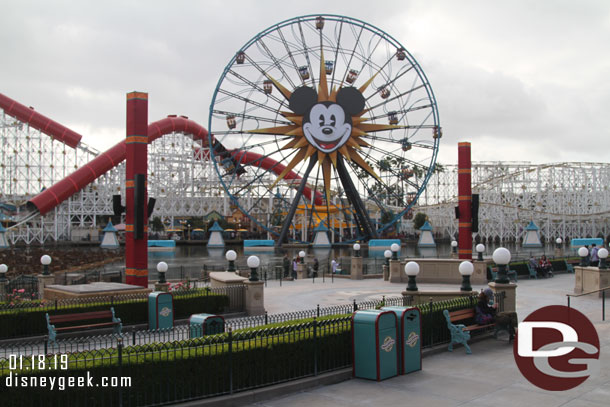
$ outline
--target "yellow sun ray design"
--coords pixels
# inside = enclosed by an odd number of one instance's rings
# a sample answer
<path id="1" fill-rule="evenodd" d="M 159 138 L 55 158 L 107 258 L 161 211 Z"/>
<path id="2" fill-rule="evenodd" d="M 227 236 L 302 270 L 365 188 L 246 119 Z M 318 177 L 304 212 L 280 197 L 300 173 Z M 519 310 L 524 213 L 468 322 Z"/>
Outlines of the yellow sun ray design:
<path id="1" fill-rule="evenodd" d="M 371 146 L 362 138 L 373 132 L 405 128 L 405 126 L 367 123 L 370 119 L 362 116 L 367 113 L 369 109 L 365 109 L 351 117 L 352 128 L 348 140 L 335 150 L 329 153 L 323 152 L 309 142 L 303 131 L 304 115 L 291 111 L 280 111 L 281 115 L 293 124 L 274 127 L 249 130 L 248 133 L 293 137 L 280 150 L 296 150 L 296 154 L 279 175 L 271 187 L 272 188 L 300 163 L 306 160 L 317 152 L 317 161 L 322 170 L 323 181 L 327 203 L 330 198 L 332 167 L 337 168 L 338 155 L 355 164 L 379 181 L 381 180 L 374 170 L 359 153 L 362 148 Z M 318 87 L 317 92 L 317 103 L 326 102 L 337 103 L 337 96 L 342 88 L 333 87 L 329 89 L 326 75 L 324 53 L 321 49 Z M 269 74 L 264 74 L 272 83 L 286 100 L 290 101 L 292 93 Z M 367 89 L 379 72 L 378 71 L 356 90 L 362 93 Z"/>

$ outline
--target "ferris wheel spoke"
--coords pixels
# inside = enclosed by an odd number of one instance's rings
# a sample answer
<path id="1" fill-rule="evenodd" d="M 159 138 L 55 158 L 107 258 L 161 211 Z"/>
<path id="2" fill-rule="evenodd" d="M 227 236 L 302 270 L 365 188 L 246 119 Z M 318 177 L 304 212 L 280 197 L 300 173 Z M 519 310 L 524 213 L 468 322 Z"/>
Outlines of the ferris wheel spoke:
<path id="1" fill-rule="evenodd" d="M 274 114 L 277 114 L 277 109 L 273 109 L 273 108 L 262 103 L 257 102 L 249 99 L 237 94 L 223 89 L 218 89 L 218 93 L 226 95 L 230 97 L 246 103 L 250 103 L 250 104 L 266 111 L 268 111 Z M 279 107 L 284 107 L 283 105 Z"/>
<path id="2" fill-rule="evenodd" d="M 312 85 L 312 88 L 316 89 L 316 85 L 314 71 L 310 60 L 309 53 L 309 47 L 308 47 L 304 36 L 302 24 L 300 20 L 297 23 L 303 48 L 305 58 L 307 62 L 307 65 L 309 69 L 309 73 Z"/>
<path id="3" fill-rule="evenodd" d="M 289 83 L 292 88 L 296 88 L 296 86 L 286 71 L 285 71 L 280 62 L 273 54 L 269 49 L 266 44 L 261 37 L 257 42 L 262 47 L 273 62 L 273 65 L 276 66 L 283 76 Z"/>
<path id="4" fill-rule="evenodd" d="M 281 106 L 284 101 L 280 99 L 269 93 L 266 93 L 264 89 L 259 86 L 255 83 L 251 81 L 239 74 L 233 70 L 231 70 L 228 72 L 243 82 L 247 84 L 252 88 L 260 92 L 261 93 L 266 95 L 266 97 L 274 101 L 279 105 Z"/>

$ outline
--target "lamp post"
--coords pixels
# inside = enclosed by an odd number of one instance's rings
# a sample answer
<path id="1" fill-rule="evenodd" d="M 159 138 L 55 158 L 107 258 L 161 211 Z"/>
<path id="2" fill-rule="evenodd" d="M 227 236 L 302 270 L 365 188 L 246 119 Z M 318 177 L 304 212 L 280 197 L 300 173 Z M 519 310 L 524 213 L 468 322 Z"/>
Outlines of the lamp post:
<path id="1" fill-rule="evenodd" d="M 228 262 L 228 267 L 227 272 L 234 272 L 236 271 L 235 266 L 235 261 L 237 257 L 236 251 L 232 250 L 228 250 L 230 251 L 227 251 L 225 256 Z"/>
<path id="2" fill-rule="evenodd" d="M 164 262 L 160 262 L 157 264 L 158 278 L 158 283 L 161 284 L 165 284 L 166 282 L 166 273 L 168 269 L 168 264 Z"/>
<path id="3" fill-rule="evenodd" d="M 483 261 L 483 253 L 485 250 L 485 245 L 480 243 L 476 245 L 475 249 L 477 253 L 477 260 L 479 261 Z"/>
<path id="4" fill-rule="evenodd" d="M 385 250 L 384 253 L 385 261 L 385 265 L 389 267 L 389 261 L 392 256 L 392 251 L 390 250 Z"/>
<path id="5" fill-rule="evenodd" d="M 0 264 L 0 282 L 6 282 L 7 280 L 6 275 L 8 268 L 6 264 Z"/>
<path id="6" fill-rule="evenodd" d="M 51 256 L 47 255 L 43 255 L 40 259 L 40 261 L 43 266 L 43 271 L 42 275 L 50 275 L 49 268 L 50 263 L 51 265 L 52 260 Z"/>
<path id="7" fill-rule="evenodd" d="M 359 243 L 356 243 L 353 245 L 354 257 L 360 257 L 360 251 L 361 247 Z"/>
<path id="8" fill-rule="evenodd" d="M 599 248 L 598 255 L 599 259 L 600 259 L 598 268 L 601 269 L 607 269 L 606 258 L 607 258 L 609 253 L 607 249 L 603 248 L 601 248 L 600 250 Z M 2 266 L 1 264 L 0 267 Z"/>
<path id="9" fill-rule="evenodd" d="M 498 265 L 498 271 L 495 283 L 502 284 L 509 284 L 510 282 L 507 275 L 507 266 L 510 261 L 511 257 L 510 251 L 505 248 L 501 247 L 496 249 L 493 253 L 492 257 L 494 262 Z"/>
<path id="10" fill-rule="evenodd" d="M 586 259 L 589 253 L 588 249 L 586 247 L 582 247 L 578 249 L 578 255 L 580 256 L 581 260 L 580 266 L 582 267 L 586 267 L 587 266 L 587 262 Z"/>
<path id="11" fill-rule="evenodd" d="M 396 243 L 393 243 L 390 248 L 392 253 L 392 260 L 398 260 L 398 251 L 400 250 L 400 246 Z"/>
<path id="12" fill-rule="evenodd" d="M 405 273 L 408 277 L 408 284 L 406 290 L 409 291 L 418 291 L 416 283 L 416 277 L 419 273 L 420 269 L 418 264 L 413 261 L 409 261 L 405 266 Z"/>
<path id="13" fill-rule="evenodd" d="M 304 264 L 305 260 L 304 261 L 306 254 L 306 252 L 305 251 L 301 251 L 299 252 L 300 262 L 302 264 Z"/>
<path id="14" fill-rule="evenodd" d="M 563 241 L 561 237 L 558 237 L 556 240 L 557 248 L 560 249 L 561 249 L 561 248 Z"/>
<path id="15" fill-rule="evenodd" d="M 457 252 L 458 242 L 456 240 L 452 240 L 451 242 L 452 252 L 453 254 L 457 254 Z"/>
<path id="16" fill-rule="evenodd" d="M 260 259 L 256 256 L 249 256 L 247 260 L 247 264 L 248 266 L 251 270 L 249 281 L 254 282 L 259 281 L 258 277 L 257 268 L 259 267 L 260 263 Z"/>
<path id="17" fill-rule="evenodd" d="M 459 269 L 458 267 L 459 272 L 462 276 L 462 283 L 459 291 L 472 291 L 472 287 L 470 282 L 470 278 L 474 271 L 474 267 L 472 263 L 468 261 L 464 261 L 459 264 Z"/>

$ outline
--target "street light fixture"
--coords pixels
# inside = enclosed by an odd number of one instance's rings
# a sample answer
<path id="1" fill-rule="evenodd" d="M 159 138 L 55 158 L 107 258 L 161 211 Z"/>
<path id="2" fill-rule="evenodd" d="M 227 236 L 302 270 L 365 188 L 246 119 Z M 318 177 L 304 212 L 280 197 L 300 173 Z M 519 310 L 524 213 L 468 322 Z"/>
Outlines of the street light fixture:
<path id="1" fill-rule="evenodd" d="M 0 264 L 0 282 L 4 282 L 7 281 L 6 276 L 6 275 L 8 268 L 6 264 Z"/>
<path id="2" fill-rule="evenodd" d="M 390 248 L 392 253 L 392 260 L 398 260 L 398 251 L 400 250 L 400 246 L 396 243 L 393 243 Z"/>
<path id="3" fill-rule="evenodd" d="M 260 259 L 256 256 L 249 256 L 247 260 L 247 264 L 248 266 L 251 270 L 249 281 L 254 282 L 259 281 L 258 276 L 257 269 L 260 265 Z"/>
<path id="4" fill-rule="evenodd" d="M 493 253 L 492 257 L 494 262 L 498 265 L 498 271 L 495 283 L 504 284 L 509 284 L 510 282 L 507 275 L 507 266 L 510 261 L 511 257 L 510 251 L 503 247 L 501 247 L 496 249 Z"/>
<path id="5" fill-rule="evenodd" d="M 609 253 L 607 249 L 603 248 L 600 248 L 598 252 L 598 256 L 600 260 L 598 268 L 601 269 L 607 269 L 606 258 L 607 258 Z M 0 266 L 1 268 L 1 264 Z"/>
<path id="6" fill-rule="evenodd" d="M 162 284 L 166 283 L 166 273 L 168 269 L 168 264 L 165 262 L 159 262 L 157 265 L 157 270 L 159 274 L 158 279 L 159 279 L 158 283 Z"/>
<path id="7" fill-rule="evenodd" d="M 300 251 L 299 254 L 301 264 L 304 264 L 304 260 L 306 255 L 306 252 L 304 251 Z"/>
<path id="8" fill-rule="evenodd" d="M 485 245 L 481 243 L 478 243 L 475 248 L 477 252 L 478 255 L 477 260 L 479 261 L 483 261 L 483 253 L 485 250 Z"/>
<path id="9" fill-rule="evenodd" d="M 354 257 L 360 257 L 360 251 L 361 247 L 359 243 L 356 243 L 353 245 Z"/>
<path id="10" fill-rule="evenodd" d="M 50 275 L 49 268 L 50 263 L 51 265 L 52 260 L 51 256 L 47 255 L 43 255 L 40 259 L 40 261 L 43 266 L 43 275 Z"/>
<path id="11" fill-rule="evenodd" d="M 456 240 L 453 240 L 451 241 L 452 253 L 457 253 L 457 249 L 458 243 Z"/>
<path id="12" fill-rule="evenodd" d="M 589 252 L 587 248 L 586 247 L 582 247 L 578 249 L 578 255 L 580 256 L 581 260 L 580 266 L 585 267 L 587 266 L 586 256 L 587 257 L 589 253 Z"/>
<path id="13" fill-rule="evenodd" d="M 385 261 L 385 265 L 388 266 L 389 266 L 389 261 L 392 256 L 392 251 L 390 250 L 385 250 L 384 253 Z"/>
<path id="14" fill-rule="evenodd" d="M 234 272 L 236 271 L 235 266 L 235 261 L 237 257 L 237 253 L 233 250 L 228 250 L 230 251 L 227 251 L 225 256 L 228 262 L 228 267 L 227 272 Z"/>
<path id="15" fill-rule="evenodd" d="M 419 264 L 413 261 L 409 261 L 405 266 L 405 273 L 408 277 L 407 291 L 418 291 L 416 283 L 416 277 L 419 273 L 420 269 Z"/>
<path id="16" fill-rule="evenodd" d="M 462 276 L 462 283 L 459 291 L 472 291 L 472 287 L 470 283 L 470 278 L 474 271 L 474 267 L 472 263 L 468 261 L 464 261 L 459 264 L 459 269 L 458 267 L 459 272 Z"/>

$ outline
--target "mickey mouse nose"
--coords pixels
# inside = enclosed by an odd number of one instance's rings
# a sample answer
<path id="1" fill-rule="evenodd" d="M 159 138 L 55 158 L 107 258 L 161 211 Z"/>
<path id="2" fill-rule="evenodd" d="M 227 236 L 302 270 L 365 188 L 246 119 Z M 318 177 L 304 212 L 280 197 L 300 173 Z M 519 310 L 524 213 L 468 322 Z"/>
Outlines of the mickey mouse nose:
<path id="1" fill-rule="evenodd" d="M 332 134 L 333 130 L 331 128 L 327 127 L 326 127 L 322 129 L 322 131 L 325 135 L 329 135 Z"/>

